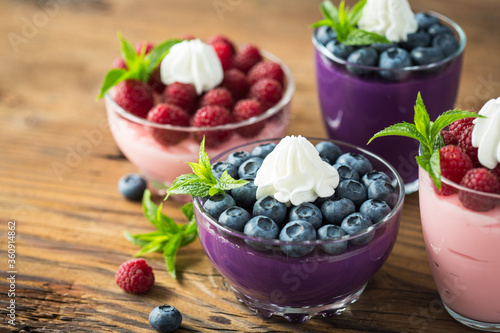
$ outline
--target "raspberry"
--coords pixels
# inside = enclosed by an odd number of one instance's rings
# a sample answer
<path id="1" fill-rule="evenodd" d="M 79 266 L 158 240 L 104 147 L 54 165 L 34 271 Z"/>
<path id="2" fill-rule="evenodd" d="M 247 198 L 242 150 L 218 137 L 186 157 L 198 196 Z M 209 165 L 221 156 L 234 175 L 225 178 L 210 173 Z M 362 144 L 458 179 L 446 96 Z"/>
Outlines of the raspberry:
<path id="1" fill-rule="evenodd" d="M 173 104 L 178 106 L 187 112 L 192 113 L 196 102 L 197 96 L 196 89 L 193 84 L 189 84 L 177 82 L 173 82 L 166 87 L 164 91 L 164 98 L 166 103 Z"/>
<path id="2" fill-rule="evenodd" d="M 213 45 L 220 42 L 224 43 L 228 45 L 231 52 L 231 56 L 235 54 L 235 48 L 233 43 L 225 36 L 221 34 L 216 34 L 207 39 L 207 44 Z"/>
<path id="3" fill-rule="evenodd" d="M 234 66 L 243 72 L 246 73 L 256 64 L 262 60 L 262 57 L 257 47 L 251 44 L 246 44 L 240 48 L 238 52 L 234 55 Z"/>
<path id="4" fill-rule="evenodd" d="M 193 126 L 200 127 L 212 127 L 227 124 L 232 122 L 232 118 L 230 112 L 224 107 L 211 105 L 203 107 L 197 110 L 193 118 Z M 200 131 L 194 134 L 200 142 L 204 135 L 205 137 L 205 145 L 208 147 L 214 147 L 228 138 L 233 132 L 229 130 L 218 130 L 214 131 Z"/>
<path id="5" fill-rule="evenodd" d="M 147 264 L 145 260 L 141 258 L 136 259 L 132 259 L 121 264 L 116 273 L 115 280 L 118 285 L 123 289 L 128 292 L 133 293 L 140 293 L 146 291 L 151 288 L 154 283 L 155 278 L 151 267 Z"/>
<path id="6" fill-rule="evenodd" d="M 281 98 L 283 93 L 281 84 L 277 81 L 273 79 L 267 79 L 267 78 L 258 81 L 250 87 L 249 97 L 258 100 L 261 104 L 262 108 L 264 111 L 270 108 L 276 104 Z"/>
<path id="7" fill-rule="evenodd" d="M 134 48 L 135 48 L 136 53 L 139 55 L 143 52 L 143 47 L 145 53 L 143 54 L 148 54 L 154 48 L 154 44 L 153 44 L 149 42 L 141 42 L 143 41 L 136 43 Z"/>
<path id="8" fill-rule="evenodd" d="M 228 89 L 224 88 L 215 88 L 205 93 L 202 97 L 200 101 L 200 107 L 206 106 L 213 105 L 224 107 L 230 111 L 233 105 L 233 100 L 231 94 Z"/>
<path id="9" fill-rule="evenodd" d="M 441 175 L 454 183 L 459 184 L 467 171 L 473 168 L 473 164 L 468 155 L 463 152 L 459 147 L 451 145 L 444 146 L 440 150 L 440 161 Z M 449 195 L 454 193 L 454 188 L 449 185 L 443 183 L 441 191 L 435 189 L 437 194 L 444 195 Z"/>
<path id="10" fill-rule="evenodd" d="M 116 58 L 113 62 L 111 66 L 112 68 L 121 69 L 127 69 L 127 66 L 123 58 L 123 57 L 119 56 L 121 57 Z"/>
<path id="11" fill-rule="evenodd" d="M 449 131 L 445 130 L 440 131 L 444 141 L 445 146 L 446 145 L 453 145 L 457 146 L 458 144 L 458 138 Z"/>
<path id="12" fill-rule="evenodd" d="M 147 119 L 152 122 L 160 124 L 166 124 L 185 127 L 189 126 L 189 115 L 184 110 L 177 106 L 172 104 L 160 103 L 153 108 L 148 114 Z M 180 142 L 187 136 L 187 132 L 163 129 L 154 127 L 148 127 L 154 139 L 158 142 L 165 145 L 174 145 Z"/>
<path id="13" fill-rule="evenodd" d="M 282 69 L 280 65 L 274 62 L 267 60 L 265 60 L 258 63 L 249 70 L 248 75 L 248 80 L 251 86 L 252 85 L 261 79 L 266 78 L 273 79 L 277 81 L 281 84 L 283 84 L 283 80 L 284 74 Z"/>
<path id="14" fill-rule="evenodd" d="M 263 112 L 260 103 L 256 100 L 248 99 L 238 101 L 233 110 L 233 116 L 236 122 L 239 122 L 259 115 Z M 251 124 L 243 127 L 238 130 L 238 133 L 243 137 L 252 137 L 257 135 L 263 128 L 262 121 L 257 123 Z"/>
<path id="15" fill-rule="evenodd" d="M 458 136 L 458 147 L 459 147 L 470 157 L 472 161 L 475 166 L 481 166 L 479 161 L 478 158 L 478 148 L 472 146 L 472 133 L 474 126 L 472 125 L 473 126 L 464 127 L 460 136 Z"/>
<path id="16" fill-rule="evenodd" d="M 221 86 L 222 86 L 229 90 L 235 101 L 239 100 L 243 98 L 248 94 L 249 86 L 246 75 L 241 71 L 235 68 L 233 68 L 224 72 L 224 77 Z"/>
<path id="17" fill-rule="evenodd" d="M 458 138 L 460 137 L 465 128 L 467 128 L 471 126 L 473 126 L 473 122 L 474 118 L 464 118 L 455 121 L 449 125 L 449 130 L 452 134 Z"/>
<path id="18" fill-rule="evenodd" d="M 212 45 L 212 46 L 218 57 L 221 63 L 223 70 L 225 71 L 233 67 L 233 59 L 231 50 L 230 45 L 224 42 L 217 42 L 213 44 Z"/>
<path id="19" fill-rule="evenodd" d="M 498 163 L 495 168 L 490 170 L 490 172 L 496 176 L 500 181 L 500 163 Z"/>
<path id="20" fill-rule="evenodd" d="M 465 187 L 480 192 L 497 194 L 500 193 L 500 183 L 497 177 L 485 168 L 476 168 L 468 171 L 464 176 L 460 184 Z M 496 199 L 488 196 L 463 190 L 459 190 L 459 198 L 465 208 L 476 211 L 486 211 L 495 207 Z"/>
<path id="21" fill-rule="evenodd" d="M 146 118 L 148 112 L 154 105 L 154 101 L 152 92 L 145 82 L 133 79 L 129 79 L 121 82 L 115 87 L 115 92 L 114 99 L 117 104 L 125 110 L 139 117 Z"/>

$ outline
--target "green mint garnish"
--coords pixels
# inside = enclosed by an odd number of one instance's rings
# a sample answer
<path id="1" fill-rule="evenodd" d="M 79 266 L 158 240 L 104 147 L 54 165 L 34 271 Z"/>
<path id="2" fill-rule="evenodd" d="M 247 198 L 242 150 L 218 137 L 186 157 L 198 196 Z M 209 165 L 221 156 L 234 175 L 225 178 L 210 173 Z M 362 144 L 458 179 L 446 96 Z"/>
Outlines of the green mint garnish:
<path id="1" fill-rule="evenodd" d="M 249 182 L 245 180 L 237 180 L 233 178 L 225 171 L 218 180 L 213 174 L 209 157 L 204 148 L 204 137 L 200 145 L 198 163 L 188 162 L 193 172 L 194 173 L 182 175 L 176 178 L 171 186 L 167 191 L 165 200 L 171 194 L 185 194 L 197 197 L 214 196 L 212 195 L 243 186 Z"/>
<path id="2" fill-rule="evenodd" d="M 460 110 L 456 109 L 447 111 L 442 114 L 433 122 L 431 121 L 420 94 L 420 92 L 417 97 L 416 104 L 414 108 L 415 113 L 414 118 L 414 124 L 404 122 L 390 126 L 374 135 L 368 142 L 368 144 L 377 137 L 386 136 L 403 136 L 415 139 L 420 142 L 422 153 L 416 157 L 417 162 L 424 170 L 428 172 L 437 188 L 441 190 L 441 174 L 439 149 L 444 146 L 444 142 L 440 132 L 444 128 L 453 122 L 460 119 L 472 117 L 484 117 L 473 112 Z"/>
<path id="3" fill-rule="evenodd" d="M 190 222 L 187 224 L 178 224 L 171 218 L 162 213 L 162 203 L 158 207 L 151 199 L 151 194 L 149 190 L 145 190 L 142 202 L 144 215 L 157 230 L 149 233 L 133 235 L 127 232 L 123 233 L 128 240 L 142 248 L 133 256 L 138 257 L 154 252 L 162 252 L 166 265 L 168 271 L 175 280 L 176 277 L 175 260 L 178 249 L 191 243 L 197 238 L 197 232 L 192 203 L 188 203 L 181 207 L 182 212 Z"/>
<path id="4" fill-rule="evenodd" d="M 137 54 L 132 44 L 125 39 L 119 31 L 118 35 L 121 45 L 121 54 L 127 66 L 127 69 L 112 69 L 106 74 L 97 99 L 99 99 L 103 97 L 109 89 L 121 82 L 128 79 L 136 79 L 147 83 L 155 70 L 170 50 L 172 46 L 180 42 L 182 40 L 174 39 L 165 41 L 157 45 L 146 55 L 145 52 L 145 45 L 139 54 Z"/>
<path id="5" fill-rule="evenodd" d="M 374 43 L 391 43 L 386 38 L 378 34 L 359 29 L 356 26 L 362 15 L 362 11 L 365 5 L 367 0 L 362 0 L 358 2 L 351 9 L 345 6 L 345 0 L 341 1 L 338 8 L 329 0 L 325 0 L 320 4 L 320 9 L 324 18 L 310 26 L 314 28 L 321 26 L 329 26 L 336 32 L 338 41 L 346 45 L 368 45 Z"/>

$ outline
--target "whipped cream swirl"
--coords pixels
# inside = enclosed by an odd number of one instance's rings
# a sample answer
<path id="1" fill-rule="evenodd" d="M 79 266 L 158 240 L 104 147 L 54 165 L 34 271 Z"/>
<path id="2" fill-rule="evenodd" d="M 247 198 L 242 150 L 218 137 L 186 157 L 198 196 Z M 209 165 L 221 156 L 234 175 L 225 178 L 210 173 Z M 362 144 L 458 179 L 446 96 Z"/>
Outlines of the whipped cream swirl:
<path id="1" fill-rule="evenodd" d="M 288 205 L 291 203 L 296 206 L 306 202 L 312 202 L 319 197 L 328 197 L 334 194 L 335 190 L 339 182 L 339 176 L 337 170 L 330 164 L 322 160 L 313 144 L 305 138 L 301 136 L 287 136 L 281 140 L 275 148 L 264 160 L 255 178 L 254 183 L 257 187 L 257 199 L 269 195 L 274 195 L 275 199 Z"/>
<path id="2" fill-rule="evenodd" d="M 193 40 L 186 40 L 172 46 L 169 52 L 164 58 L 161 63 L 160 68 L 161 81 L 167 85 L 174 82 L 189 83 L 194 85 L 198 95 L 212 89 L 221 83 L 223 79 L 223 71 L 221 63 L 217 55 L 212 46 L 204 43 L 197 39 Z"/>
<path id="3" fill-rule="evenodd" d="M 407 0 L 368 0 L 363 10 L 362 15 L 358 23 L 360 29 L 376 33 L 385 37 L 390 41 L 397 42 L 406 41 L 408 34 L 416 32 L 418 29 L 418 24 L 415 18 L 415 16 Z"/>
<path id="4" fill-rule="evenodd" d="M 500 164 L 500 98 L 489 100 L 482 108 L 479 113 L 487 118 L 478 118 L 474 119 L 474 126 L 472 134 L 472 145 L 478 149 L 478 158 L 480 163 L 484 166 L 490 169 L 494 169 L 499 162 Z"/>

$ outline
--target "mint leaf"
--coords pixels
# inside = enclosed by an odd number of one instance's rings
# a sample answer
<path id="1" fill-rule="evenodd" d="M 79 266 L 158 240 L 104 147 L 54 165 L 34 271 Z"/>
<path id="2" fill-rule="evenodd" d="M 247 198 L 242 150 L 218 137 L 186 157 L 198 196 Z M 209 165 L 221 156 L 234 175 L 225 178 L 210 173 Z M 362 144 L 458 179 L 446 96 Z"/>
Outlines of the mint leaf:
<path id="1" fill-rule="evenodd" d="M 171 233 L 175 233 L 179 232 L 179 229 L 173 219 L 163 214 L 162 211 L 163 204 L 160 204 L 157 210 L 156 215 L 156 223 L 158 223 L 158 227 L 157 228 L 165 234 Z"/>
<path id="2" fill-rule="evenodd" d="M 338 23 L 338 16 L 339 14 L 337 9 L 333 4 L 331 1 L 323 1 L 320 5 L 320 10 L 323 15 L 326 19 L 334 21 Z"/>
<path id="3" fill-rule="evenodd" d="M 125 39 L 121 33 L 122 32 L 118 32 L 118 37 L 121 43 L 121 54 L 125 62 L 125 63 L 129 69 L 135 67 L 139 57 L 136 52 L 132 44 Z"/>
<path id="4" fill-rule="evenodd" d="M 373 32 L 369 32 L 364 30 L 356 29 L 351 29 L 343 41 L 338 40 L 346 45 L 367 45 L 375 43 L 391 43 L 386 38 Z"/>
<path id="5" fill-rule="evenodd" d="M 438 117 L 433 123 L 431 127 L 431 137 L 434 138 L 439 134 L 441 130 L 453 122 L 457 120 L 470 117 L 479 118 L 485 117 L 474 112 L 455 109 L 451 110 L 445 112 Z"/>
<path id="6" fill-rule="evenodd" d="M 193 222 L 194 220 L 195 215 L 194 214 L 194 209 L 193 204 L 192 202 L 184 204 L 181 208 L 181 211 L 184 215 L 189 221 Z"/>
<path id="7" fill-rule="evenodd" d="M 173 237 L 164 245 L 163 250 L 163 255 L 166 265 L 168 271 L 173 278 L 176 279 L 175 259 L 176 255 L 181 243 L 182 239 L 182 234 L 178 234 Z"/>
<path id="8" fill-rule="evenodd" d="M 135 254 L 134 253 L 134 257 L 139 257 L 143 255 L 159 251 L 163 248 L 163 242 L 166 240 L 162 239 L 155 239 L 146 245 L 141 248 L 142 249 Z"/>
<path id="9" fill-rule="evenodd" d="M 422 99 L 420 92 L 419 92 L 417 97 L 416 104 L 414 108 L 415 115 L 414 116 L 414 122 L 418 132 L 422 134 L 426 138 L 428 138 L 430 134 L 430 129 L 431 125 L 429 116 Z"/>
<path id="10" fill-rule="evenodd" d="M 164 57 L 169 53 L 171 47 L 176 44 L 182 41 L 178 39 L 171 39 L 173 40 L 168 40 L 161 43 L 155 46 L 145 57 L 145 59 L 148 63 L 147 72 L 147 77 L 144 79 L 148 80 L 153 73 L 155 69 L 159 66 Z"/>
<path id="11" fill-rule="evenodd" d="M 128 78 L 128 73 L 126 70 L 122 69 L 111 69 L 106 75 L 103 82 L 98 95 L 97 98 L 98 99 L 102 98 L 107 92 L 110 89 L 114 86 Z"/>
<path id="12" fill-rule="evenodd" d="M 386 136 L 403 136 L 415 139 L 421 141 L 426 141 L 426 138 L 419 132 L 414 124 L 404 122 L 398 124 L 392 125 L 382 130 L 377 133 L 369 140 L 367 144 L 371 143 L 374 139 L 379 137 Z"/>
<path id="13" fill-rule="evenodd" d="M 357 25 L 357 24 L 361 17 L 363 12 L 363 9 L 366 4 L 367 0 L 361 0 L 355 4 L 349 12 L 348 17 L 350 24 L 354 26 Z"/>

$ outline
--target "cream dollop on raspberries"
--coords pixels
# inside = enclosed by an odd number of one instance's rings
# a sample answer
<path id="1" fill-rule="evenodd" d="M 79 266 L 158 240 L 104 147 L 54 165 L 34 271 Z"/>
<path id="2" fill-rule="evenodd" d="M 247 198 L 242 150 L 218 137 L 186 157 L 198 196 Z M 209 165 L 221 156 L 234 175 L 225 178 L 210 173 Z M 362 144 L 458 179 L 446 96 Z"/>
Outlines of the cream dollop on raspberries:
<path id="1" fill-rule="evenodd" d="M 224 74 L 220 60 L 212 46 L 204 43 L 198 39 L 192 40 L 185 40 L 171 47 L 169 52 L 162 61 L 160 67 L 160 71 L 161 79 L 164 84 L 168 85 L 174 82 L 189 83 L 195 86 L 197 94 L 199 95 L 216 87 L 222 82 Z"/>
<path id="2" fill-rule="evenodd" d="M 305 202 L 312 202 L 319 197 L 328 197 L 334 194 L 335 190 L 339 182 L 339 176 L 337 170 L 330 164 L 322 160 L 316 148 L 305 138 L 301 136 L 287 136 L 281 140 L 275 148 L 264 160 L 255 178 L 254 183 L 257 187 L 257 199 L 269 195 L 274 195 L 275 199 L 281 202 L 297 206 Z"/>
<path id="3" fill-rule="evenodd" d="M 478 149 L 478 158 L 480 163 L 484 166 L 490 169 L 494 169 L 499 162 L 500 164 L 500 97 L 498 98 L 489 100 L 482 108 L 479 112 L 479 114 L 485 116 L 484 118 L 477 118 L 473 120 L 474 126 L 472 136 L 472 145 Z"/>
<path id="4" fill-rule="evenodd" d="M 407 0 L 368 0 L 363 10 L 362 15 L 358 23 L 359 28 L 367 31 L 376 33 L 385 37 L 392 42 L 397 42 L 406 41 L 408 34 L 416 32 L 418 29 L 418 24 L 414 14 Z"/>

